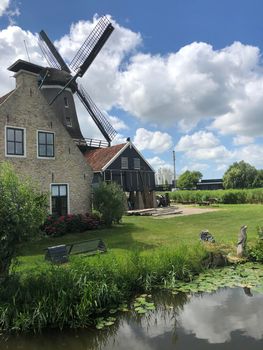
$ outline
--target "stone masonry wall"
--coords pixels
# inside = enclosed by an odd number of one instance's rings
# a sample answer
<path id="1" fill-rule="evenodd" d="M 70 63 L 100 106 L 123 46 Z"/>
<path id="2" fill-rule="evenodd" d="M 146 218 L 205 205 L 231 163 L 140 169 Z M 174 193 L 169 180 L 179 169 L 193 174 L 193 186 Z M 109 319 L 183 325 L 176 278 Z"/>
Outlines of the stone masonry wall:
<path id="1" fill-rule="evenodd" d="M 93 174 L 91 167 L 87 164 L 82 154 L 71 138 L 67 131 L 58 119 L 38 88 L 37 81 L 37 76 L 31 73 L 22 71 L 17 74 L 16 80 L 17 86 L 13 93 L 0 105 L 0 162 L 7 161 L 13 164 L 16 172 L 19 176 L 32 178 L 33 182 L 40 186 L 41 190 L 45 192 L 50 192 L 50 188 L 51 183 L 57 183 L 68 184 L 69 194 L 69 212 L 74 213 L 84 213 L 90 211 L 91 207 L 91 185 Z M 26 142 L 25 148 L 26 152 L 26 158 L 5 156 L 5 126 L 26 128 L 26 132 L 25 136 Z M 55 159 L 39 159 L 37 156 L 37 130 L 40 130 L 55 133 Z"/>

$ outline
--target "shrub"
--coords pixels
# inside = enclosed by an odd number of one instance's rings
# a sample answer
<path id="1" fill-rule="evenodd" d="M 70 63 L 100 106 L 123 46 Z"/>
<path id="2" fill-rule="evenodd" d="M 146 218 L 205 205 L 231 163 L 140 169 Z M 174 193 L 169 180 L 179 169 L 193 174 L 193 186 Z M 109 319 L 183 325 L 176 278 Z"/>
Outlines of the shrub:
<path id="1" fill-rule="evenodd" d="M 258 234 L 258 238 L 256 244 L 252 247 L 249 248 L 248 254 L 250 259 L 261 263 L 263 262 L 263 226 L 258 226 L 258 230 L 257 228 Z"/>
<path id="2" fill-rule="evenodd" d="M 49 215 L 46 220 L 44 224 L 42 225 L 41 229 L 46 235 L 53 236 L 61 236 L 71 232 L 82 232 L 88 230 L 97 229 L 100 224 L 100 220 L 97 215 L 93 214 L 86 213 L 85 215 L 81 214 L 70 214 L 63 216 Z"/>
<path id="3" fill-rule="evenodd" d="M 102 216 L 103 221 L 105 222 L 106 226 L 111 226 L 113 222 L 119 222 L 121 219 L 125 211 L 125 205 L 126 197 L 123 191 L 118 184 L 114 183 L 110 183 L 108 184 L 103 182 L 94 190 L 94 198 L 93 203 L 94 207 Z"/>
<path id="4" fill-rule="evenodd" d="M 8 273 L 12 258 L 15 256 L 17 244 L 30 238 L 39 231 L 39 227 L 44 220 L 47 214 L 47 199 L 46 195 L 41 193 L 35 188 L 33 188 L 29 181 L 21 182 L 15 174 L 10 164 L 6 163 L 2 163 L 0 166 L 0 239 L 0 279 L 5 279 Z"/>

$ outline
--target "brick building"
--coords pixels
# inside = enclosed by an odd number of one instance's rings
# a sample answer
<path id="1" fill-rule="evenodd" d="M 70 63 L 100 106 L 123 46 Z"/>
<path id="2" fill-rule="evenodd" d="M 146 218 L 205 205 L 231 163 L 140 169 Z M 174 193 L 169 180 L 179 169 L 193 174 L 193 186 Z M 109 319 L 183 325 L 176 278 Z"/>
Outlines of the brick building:
<path id="1" fill-rule="evenodd" d="M 67 89 L 60 95 L 52 106 L 48 105 L 50 100 L 64 84 L 64 77 L 58 76 L 57 86 L 43 85 L 39 90 L 39 74 L 43 67 L 25 61 L 19 60 L 8 69 L 15 73 L 16 88 L 4 96 L 0 98 L 0 162 L 7 161 L 12 164 L 17 174 L 23 177 L 29 177 L 39 186 L 41 190 L 50 194 L 50 212 L 62 215 L 66 213 L 83 213 L 90 211 L 91 201 L 91 184 L 93 176 L 93 171 L 86 161 L 76 142 L 77 139 L 83 138 L 80 130 L 71 89 Z"/>

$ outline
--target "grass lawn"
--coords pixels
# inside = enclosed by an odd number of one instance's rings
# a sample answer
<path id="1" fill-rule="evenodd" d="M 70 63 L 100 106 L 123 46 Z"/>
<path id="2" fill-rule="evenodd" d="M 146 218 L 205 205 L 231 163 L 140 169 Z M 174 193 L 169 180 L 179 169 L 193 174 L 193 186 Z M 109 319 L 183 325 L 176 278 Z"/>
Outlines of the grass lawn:
<path id="1" fill-rule="evenodd" d="M 148 254 L 153 249 L 162 246 L 173 246 L 183 244 L 189 245 L 196 244 L 199 239 L 200 230 L 207 229 L 214 235 L 217 243 L 234 248 L 237 240 L 237 236 L 240 227 L 245 223 L 248 227 L 248 243 L 252 243 L 257 238 L 257 225 L 263 226 L 263 205 L 244 204 L 240 205 L 220 205 L 220 210 L 208 213 L 163 219 L 157 219 L 150 217 L 124 217 L 121 225 L 115 225 L 109 229 L 104 229 L 71 234 L 55 238 L 44 238 L 27 243 L 20 247 L 19 258 L 19 269 L 23 269 L 32 268 L 34 264 L 43 264 L 44 249 L 48 246 L 70 243 L 98 237 L 102 238 L 105 242 L 110 252 L 114 252 L 122 255 L 131 250 L 144 251 Z"/>

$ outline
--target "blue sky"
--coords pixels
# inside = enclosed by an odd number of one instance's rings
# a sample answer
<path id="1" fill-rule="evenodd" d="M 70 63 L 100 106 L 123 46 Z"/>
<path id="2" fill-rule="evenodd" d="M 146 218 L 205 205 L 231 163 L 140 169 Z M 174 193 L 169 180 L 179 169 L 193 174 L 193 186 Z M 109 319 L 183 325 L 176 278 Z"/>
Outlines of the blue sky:
<path id="1" fill-rule="evenodd" d="M 24 39 L 33 62 L 45 64 L 37 45 L 37 32 L 45 29 L 66 60 L 70 60 L 95 23 L 99 15 L 110 15 L 116 29 L 84 78 L 82 82 L 98 105 L 109 117 L 119 134 L 115 142 L 122 142 L 128 135 L 155 168 L 172 167 L 172 149 L 176 151 L 176 166 L 178 174 L 187 169 L 201 171 L 205 177 L 221 177 L 230 164 L 243 159 L 258 168 L 262 168 L 263 102 L 263 72 L 262 61 L 263 39 L 263 0 L 181 0 L 143 1 L 104 0 L 98 1 L 32 1 L 0 0 L 0 95 L 11 89 L 12 83 L 6 68 L 17 58 L 25 58 Z M 90 137 L 101 137 L 81 106 L 77 105 L 83 132 Z"/>

